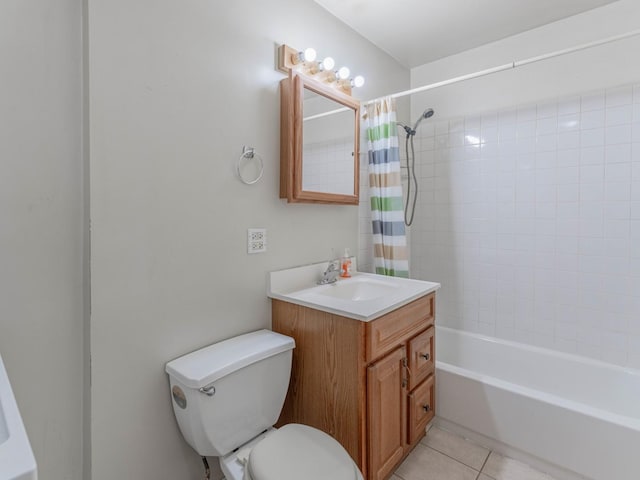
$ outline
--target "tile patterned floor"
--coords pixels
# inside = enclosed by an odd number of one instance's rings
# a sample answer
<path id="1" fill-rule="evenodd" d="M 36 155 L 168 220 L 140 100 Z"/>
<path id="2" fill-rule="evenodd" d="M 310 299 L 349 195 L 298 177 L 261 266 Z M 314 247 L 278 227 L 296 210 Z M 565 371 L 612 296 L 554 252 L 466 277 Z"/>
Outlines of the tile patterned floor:
<path id="1" fill-rule="evenodd" d="M 472 443 L 458 436 L 437 428 L 433 426 L 422 441 L 398 468 L 390 480 L 554 480 L 552 477 L 518 461 L 500 455 L 485 448 Z"/>

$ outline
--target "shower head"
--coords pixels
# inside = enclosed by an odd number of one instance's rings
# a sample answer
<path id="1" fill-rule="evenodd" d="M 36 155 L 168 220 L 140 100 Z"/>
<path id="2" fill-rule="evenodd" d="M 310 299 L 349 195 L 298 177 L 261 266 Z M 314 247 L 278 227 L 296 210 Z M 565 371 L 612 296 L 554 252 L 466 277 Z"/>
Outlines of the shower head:
<path id="1" fill-rule="evenodd" d="M 413 129 L 415 134 L 415 131 L 422 120 L 425 119 L 429 118 L 434 115 L 434 111 L 432 108 L 428 108 L 423 112 L 414 125 Z"/>
<path id="2" fill-rule="evenodd" d="M 434 110 L 430 108 L 425 110 L 414 124 L 413 128 L 407 125 L 405 125 L 397 121 L 396 124 L 402 127 L 406 131 L 407 138 L 412 137 L 416 134 L 416 130 L 418 126 L 423 119 L 429 118 L 434 115 Z"/>

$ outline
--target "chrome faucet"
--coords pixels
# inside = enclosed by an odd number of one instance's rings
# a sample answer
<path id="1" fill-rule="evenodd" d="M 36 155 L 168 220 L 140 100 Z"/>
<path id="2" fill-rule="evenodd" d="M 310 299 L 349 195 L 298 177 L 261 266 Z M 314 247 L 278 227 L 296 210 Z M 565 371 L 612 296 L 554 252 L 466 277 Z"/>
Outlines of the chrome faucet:
<path id="1" fill-rule="evenodd" d="M 340 260 L 336 259 L 329 262 L 329 264 L 327 268 L 318 282 L 318 286 L 319 285 L 333 284 L 337 282 L 337 278 L 340 272 Z"/>

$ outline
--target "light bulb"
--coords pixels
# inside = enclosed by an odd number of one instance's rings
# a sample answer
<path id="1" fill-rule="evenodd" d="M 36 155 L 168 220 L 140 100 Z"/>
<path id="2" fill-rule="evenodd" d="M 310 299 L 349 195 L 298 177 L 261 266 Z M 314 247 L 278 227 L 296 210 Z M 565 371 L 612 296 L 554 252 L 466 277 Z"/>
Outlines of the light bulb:
<path id="1" fill-rule="evenodd" d="M 310 47 L 304 50 L 304 61 L 307 62 L 311 62 L 315 61 L 317 55 L 316 50 Z"/>
<path id="2" fill-rule="evenodd" d="M 365 80 L 363 76 L 359 75 L 353 79 L 353 85 L 357 88 L 359 88 L 363 86 L 365 82 Z"/>
<path id="3" fill-rule="evenodd" d="M 322 62 L 322 68 L 325 70 L 331 70 L 334 68 L 335 64 L 335 62 L 333 58 L 331 57 L 326 57 Z"/>
<path id="4" fill-rule="evenodd" d="M 338 77 L 341 79 L 346 79 L 349 77 L 350 73 L 350 72 L 349 68 L 345 66 L 346 67 L 341 67 L 338 71 Z"/>

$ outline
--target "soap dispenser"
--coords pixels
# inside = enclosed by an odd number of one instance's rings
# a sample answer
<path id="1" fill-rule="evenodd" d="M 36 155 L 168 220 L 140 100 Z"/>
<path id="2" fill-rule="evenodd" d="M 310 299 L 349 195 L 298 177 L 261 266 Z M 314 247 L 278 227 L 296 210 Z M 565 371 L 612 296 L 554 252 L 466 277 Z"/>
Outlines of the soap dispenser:
<path id="1" fill-rule="evenodd" d="M 345 278 L 351 278 L 351 263 L 352 265 L 351 259 L 348 248 L 345 248 L 344 254 L 342 258 L 341 257 L 341 262 L 340 277 Z"/>

